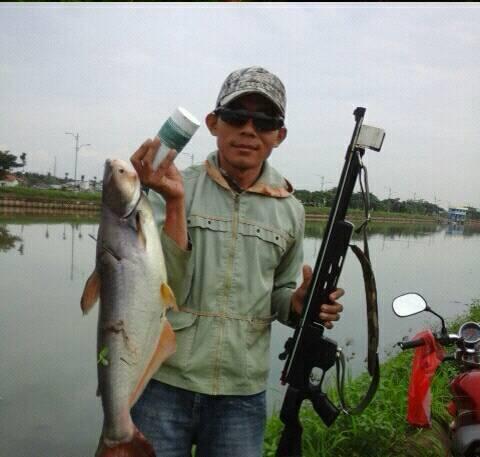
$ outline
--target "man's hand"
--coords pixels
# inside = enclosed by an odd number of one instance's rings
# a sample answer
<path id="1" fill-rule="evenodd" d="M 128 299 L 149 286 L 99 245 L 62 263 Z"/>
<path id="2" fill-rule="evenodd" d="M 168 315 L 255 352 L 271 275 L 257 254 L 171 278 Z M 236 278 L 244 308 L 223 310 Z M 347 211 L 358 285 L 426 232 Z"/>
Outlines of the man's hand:
<path id="1" fill-rule="evenodd" d="M 329 298 L 332 302 L 332 304 L 321 304 L 319 317 L 324 323 L 325 327 L 329 329 L 333 328 L 333 324 L 332 321 L 338 321 L 340 318 L 340 314 L 343 310 L 343 306 L 335 301 L 345 294 L 344 289 L 336 288 L 329 296 Z M 291 304 L 292 308 L 297 314 L 301 315 L 305 296 L 307 293 L 309 285 L 312 279 L 312 268 L 308 265 L 303 265 L 303 281 L 299 288 L 292 294 Z"/>
<path id="2" fill-rule="evenodd" d="M 185 210 L 184 191 L 183 179 L 173 162 L 176 155 L 174 150 L 170 150 L 166 157 L 160 164 L 156 170 L 153 169 L 153 159 L 160 146 L 160 141 L 157 136 L 152 140 L 147 140 L 140 147 L 130 158 L 131 162 L 140 178 L 141 183 L 152 189 L 162 195 L 166 202 L 165 215 L 164 230 L 167 235 L 176 242 L 181 249 L 188 250 L 188 237 Z"/>
<path id="3" fill-rule="evenodd" d="M 141 183 L 159 193 L 167 200 L 181 200 L 184 196 L 183 178 L 173 163 L 176 155 L 174 150 L 170 150 L 166 157 L 160 164 L 156 170 L 153 169 L 153 160 L 160 146 L 160 139 L 156 137 L 152 140 L 146 140 L 134 154 L 130 158 L 131 162 L 140 178 Z"/>

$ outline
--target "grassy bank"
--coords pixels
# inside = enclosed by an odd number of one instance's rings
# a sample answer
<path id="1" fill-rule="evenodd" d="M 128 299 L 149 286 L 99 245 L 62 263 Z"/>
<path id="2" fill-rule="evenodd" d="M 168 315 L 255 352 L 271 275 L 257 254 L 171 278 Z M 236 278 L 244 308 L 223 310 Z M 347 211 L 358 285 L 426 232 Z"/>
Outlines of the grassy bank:
<path id="1" fill-rule="evenodd" d="M 422 221 L 435 223 L 438 221 L 438 217 L 415 213 L 401 213 L 382 211 L 371 211 L 370 215 L 373 221 L 393 220 L 398 221 Z M 331 209 L 327 207 L 319 208 L 319 207 L 305 206 L 305 211 L 307 219 L 322 218 L 327 218 Z M 348 218 L 355 220 L 362 220 L 365 218 L 365 214 L 363 210 L 353 209 L 349 209 L 347 215 Z"/>
<path id="2" fill-rule="evenodd" d="M 305 405 L 302 410 L 301 419 L 304 428 L 303 439 L 304 457 L 439 457 L 447 454 L 445 450 L 447 445 L 445 428 L 450 420 L 445 406 L 449 399 L 448 382 L 456 371 L 452 362 L 446 362 L 439 367 L 432 384 L 432 416 L 434 420 L 432 429 L 416 429 L 409 426 L 406 421 L 407 394 L 413 350 L 399 354 L 382 364 L 380 384 L 376 395 L 369 407 L 359 416 L 349 417 L 342 414 L 331 428 L 326 428 L 311 407 Z M 273 457 L 283 425 L 277 415 L 273 415 L 268 422 L 263 457 Z M 363 375 L 346 385 L 346 390 L 350 404 L 355 404 L 366 390 L 369 379 Z M 449 331 L 457 331 L 461 323 L 471 320 L 480 322 L 480 300 L 476 300 L 465 315 L 460 316 L 453 322 L 448 323 Z M 335 398 L 335 394 L 329 394 L 330 398 Z"/>
<path id="3" fill-rule="evenodd" d="M 15 187 L 0 187 L 0 200 L 5 197 L 22 199 L 26 199 L 32 201 L 68 201 L 101 203 L 101 192 L 78 192 L 47 189 L 36 189 L 28 187 L 17 186 Z M 382 212 L 376 212 L 371 214 L 373 220 L 381 221 L 386 220 L 409 221 L 413 220 L 418 221 L 425 221 L 436 222 L 435 217 L 416 214 Z M 312 219 L 319 218 L 328 218 L 330 208 L 323 208 L 307 206 L 305 208 L 307 217 Z M 360 210 L 349 210 L 348 217 L 352 219 L 360 220 L 364 218 L 364 213 Z"/>
<path id="4" fill-rule="evenodd" d="M 14 187 L 0 187 L 0 197 L 14 197 L 23 199 L 38 200 L 75 201 L 96 202 L 100 203 L 101 199 L 101 193 L 97 192 L 79 192 L 48 189 L 36 189 L 27 187 L 18 186 Z"/>

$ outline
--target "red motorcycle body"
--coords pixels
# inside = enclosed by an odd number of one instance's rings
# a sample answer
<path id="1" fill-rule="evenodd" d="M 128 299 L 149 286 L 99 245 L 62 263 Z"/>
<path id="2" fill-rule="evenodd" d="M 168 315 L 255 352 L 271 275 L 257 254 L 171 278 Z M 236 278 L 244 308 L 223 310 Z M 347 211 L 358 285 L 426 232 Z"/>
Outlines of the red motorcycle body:
<path id="1" fill-rule="evenodd" d="M 452 428 L 452 449 L 454 456 L 477 457 L 480 452 L 480 370 L 474 369 L 460 374 L 453 379 L 450 385 L 451 392 L 453 396 L 453 400 L 448 406 L 448 410 L 454 418 L 454 422 Z"/>
<path id="2" fill-rule="evenodd" d="M 448 407 L 450 414 L 455 415 L 461 424 L 461 425 L 480 424 L 480 370 L 472 370 L 460 374 L 453 379 L 450 385 L 451 392 L 453 397 L 453 405 Z"/>

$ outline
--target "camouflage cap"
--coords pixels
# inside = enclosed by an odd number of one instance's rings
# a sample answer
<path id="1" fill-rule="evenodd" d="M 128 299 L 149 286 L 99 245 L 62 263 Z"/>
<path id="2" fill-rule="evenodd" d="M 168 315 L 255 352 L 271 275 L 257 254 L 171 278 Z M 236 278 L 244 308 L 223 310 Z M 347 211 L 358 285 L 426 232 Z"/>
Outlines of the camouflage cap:
<path id="1" fill-rule="evenodd" d="M 223 84 L 217 99 L 216 106 L 224 106 L 241 95 L 249 93 L 258 93 L 263 95 L 269 99 L 278 109 L 283 117 L 285 116 L 286 100 L 285 87 L 279 78 L 262 67 L 255 66 L 233 71 L 226 79 Z"/>

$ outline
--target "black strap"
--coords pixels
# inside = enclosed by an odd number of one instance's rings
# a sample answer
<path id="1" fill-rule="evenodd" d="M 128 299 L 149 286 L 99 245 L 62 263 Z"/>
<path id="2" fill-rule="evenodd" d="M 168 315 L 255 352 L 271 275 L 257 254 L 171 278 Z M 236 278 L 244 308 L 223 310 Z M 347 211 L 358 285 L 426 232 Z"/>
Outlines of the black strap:
<path id="1" fill-rule="evenodd" d="M 364 249 L 363 252 L 358 246 L 350 245 L 361 265 L 362 269 L 365 287 L 367 311 L 368 335 L 368 371 L 372 377 L 378 360 L 377 352 L 379 341 L 378 307 L 377 300 L 377 291 L 375 278 L 370 260 L 367 235 L 368 227 L 370 220 L 369 210 L 370 206 L 368 179 L 367 170 L 359 157 L 361 168 L 359 176 L 359 182 L 364 200 L 365 220 L 356 231 L 358 233 L 362 232 Z"/>
<path id="2" fill-rule="evenodd" d="M 344 355 L 340 352 L 340 356 L 337 360 L 337 389 L 342 410 L 345 414 L 352 415 L 357 415 L 363 412 L 373 399 L 379 384 L 380 376 L 380 371 L 378 355 L 376 357 L 376 365 L 369 387 L 365 395 L 355 407 L 349 407 L 346 402 L 344 392 L 345 364 Z M 342 373 L 340 376 L 340 370 Z M 338 365 L 341 364 L 341 367 Z"/>
<path id="3" fill-rule="evenodd" d="M 367 236 L 367 230 L 370 219 L 369 210 L 370 206 L 369 197 L 368 177 L 366 168 L 359 157 L 361 168 L 361 172 L 359 177 L 359 181 L 364 201 L 365 215 L 365 220 L 356 231 L 357 233 L 362 232 L 363 238 L 364 250 L 362 251 L 357 245 L 349 245 L 361 264 L 364 281 L 366 297 L 368 333 L 368 371 L 371 377 L 371 381 L 368 389 L 365 395 L 359 403 L 353 408 L 347 406 L 344 394 L 345 360 L 342 351 L 336 361 L 337 373 L 337 388 L 341 405 L 345 413 L 352 415 L 360 414 L 366 408 L 373 398 L 378 387 L 380 378 L 380 369 L 378 353 L 379 335 L 378 310 L 376 282 L 370 260 Z M 362 171 L 363 173 L 363 183 L 362 180 Z"/>
<path id="4" fill-rule="evenodd" d="M 362 267 L 363 276 L 364 280 L 366 297 L 368 336 L 368 371 L 372 377 L 377 364 L 376 359 L 379 341 L 378 309 L 376 284 L 370 261 L 362 250 L 357 245 L 349 245 L 357 257 Z"/>
<path id="5" fill-rule="evenodd" d="M 356 415 L 361 413 L 369 404 L 373 398 L 379 385 L 380 375 L 380 368 L 378 354 L 379 331 L 378 320 L 378 311 L 376 285 L 370 262 L 366 255 L 358 246 L 350 245 L 361 264 L 364 278 L 367 306 L 368 336 L 368 371 L 372 378 L 368 389 L 365 395 L 355 407 L 349 407 L 346 403 L 344 392 L 345 364 L 344 354 L 341 351 L 339 357 L 336 362 L 337 374 L 337 388 L 341 405 L 344 412 L 350 415 Z M 364 231 L 364 242 L 366 243 L 365 229 Z"/>

